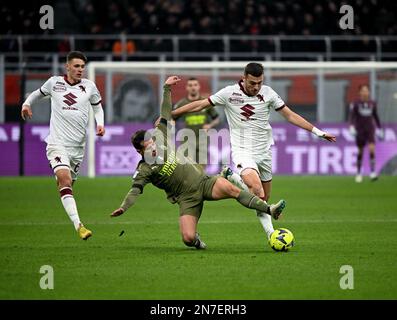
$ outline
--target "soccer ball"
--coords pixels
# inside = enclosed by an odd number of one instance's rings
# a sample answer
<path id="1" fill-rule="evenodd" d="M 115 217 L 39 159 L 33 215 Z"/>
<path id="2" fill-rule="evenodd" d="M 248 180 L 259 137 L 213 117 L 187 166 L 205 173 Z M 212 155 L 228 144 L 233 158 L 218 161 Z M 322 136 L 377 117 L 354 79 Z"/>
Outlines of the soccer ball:
<path id="1" fill-rule="evenodd" d="M 293 233 L 289 230 L 285 228 L 279 228 L 274 231 L 271 235 L 270 240 L 269 238 L 269 243 L 272 249 L 276 251 L 287 251 L 294 246 L 294 237 Z"/>

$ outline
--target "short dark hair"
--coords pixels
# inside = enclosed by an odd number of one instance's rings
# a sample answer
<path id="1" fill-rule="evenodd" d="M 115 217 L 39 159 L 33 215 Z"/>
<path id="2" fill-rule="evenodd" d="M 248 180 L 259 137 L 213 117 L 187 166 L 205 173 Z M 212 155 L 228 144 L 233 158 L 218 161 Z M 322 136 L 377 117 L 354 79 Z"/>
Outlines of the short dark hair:
<path id="1" fill-rule="evenodd" d="M 86 64 L 88 60 L 87 58 L 82 52 L 78 51 L 72 51 L 68 53 L 67 58 L 66 57 L 67 62 L 69 62 L 73 59 L 82 59 Z"/>
<path id="2" fill-rule="evenodd" d="M 252 62 L 248 64 L 247 64 L 244 70 L 244 75 L 246 76 L 249 74 L 255 77 L 257 77 L 261 76 L 264 72 L 264 68 L 262 64 Z"/>
<path id="3" fill-rule="evenodd" d="M 187 80 L 190 81 L 197 81 L 199 80 L 195 77 L 191 77 Z"/>
<path id="4" fill-rule="evenodd" d="M 138 130 L 133 134 L 131 138 L 131 142 L 134 147 L 137 151 L 141 151 L 143 148 L 142 142 L 145 140 L 146 130 Z"/>

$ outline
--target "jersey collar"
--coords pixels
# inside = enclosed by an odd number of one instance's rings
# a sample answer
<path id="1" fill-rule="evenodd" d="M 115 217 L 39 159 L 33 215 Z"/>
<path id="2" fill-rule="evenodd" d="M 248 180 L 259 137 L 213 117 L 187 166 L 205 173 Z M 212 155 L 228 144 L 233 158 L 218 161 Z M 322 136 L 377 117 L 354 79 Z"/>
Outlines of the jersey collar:
<path id="1" fill-rule="evenodd" d="M 250 97 L 254 97 L 253 95 L 249 95 L 245 90 L 243 84 L 243 80 L 241 79 L 238 83 L 240 88 L 243 92 L 246 95 Z M 264 100 L 262 95 L 258 93 L 256 96 L 259 100 L 263 102 Z"/>
<path id="2" fill-rule="evenodd" d="M 74 86 L 82 82 L 81 81 L 80 79 L 78 82 L 77 82 L 73 84 L 68 81 L 67 75 L 62 76 L 64 77 L 64 81 L 70 85 L 70 86 Z"/>

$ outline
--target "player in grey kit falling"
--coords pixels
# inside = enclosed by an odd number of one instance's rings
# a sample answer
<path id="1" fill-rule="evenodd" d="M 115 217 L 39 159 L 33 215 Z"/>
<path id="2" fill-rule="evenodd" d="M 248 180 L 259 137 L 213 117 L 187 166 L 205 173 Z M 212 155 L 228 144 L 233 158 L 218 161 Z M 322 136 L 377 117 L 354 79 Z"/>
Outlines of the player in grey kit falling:
<path id="1" fill-rule="evenodd" d="M 375 133 L 381 140 L 384 135 L 377 112 L 377 105 L 375 101 L 370 99 L 369 89 L 368 85 L 361 85 L 359 88 L 359 99 L 350 104 L 349 119 L 350 126 L 349 128 L 352 135 L 355 136 L 356 144 L 358 148 L 357 161 L 357 174 L 354 180 L 358 183 L 362 182 L 363 178 L 361 173 L 363 153 L 365 145 L 368 145 L 370 160 L 370 177 L 373 182 L 378 178 L 375 168 Z"/>

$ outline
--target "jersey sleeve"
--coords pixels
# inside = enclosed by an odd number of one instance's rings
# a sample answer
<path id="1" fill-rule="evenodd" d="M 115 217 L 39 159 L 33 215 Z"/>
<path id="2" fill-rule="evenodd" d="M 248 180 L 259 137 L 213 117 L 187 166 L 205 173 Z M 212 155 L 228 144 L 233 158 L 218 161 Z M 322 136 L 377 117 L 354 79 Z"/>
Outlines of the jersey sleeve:
<path id="1" fill-rule="evenodd" d="M 142 163 L 138 165 L 138 166 L 135 173 L 134 174 L 133 179 L 132 188 L 136 188 L 140 190 L 140 193 L 143 193 L 143 188 L 144 190 L 145 185 L 151 182 L 151 177 L 152 171 L 143 163 Z"/>
<path id="2" fill-rule="evenodd" d="M 277 93 L 272 89 L 270 89 L 271 103 L 272 108 L 277 111 L 281 110 L 285 105 L 285 103 Z"/>
<path id="3" fill-rule="evenodd" d="M 353 102 L 351 102 L 349 106 L 349 113 L 348 120 L 350 125 L 355 125 L 356 113 L 355 103 Z"/>
<path id="4" fill-rule="evenodd" d="M 143 192 L 143 190 L 146 184 L 148 184 L 151 180 L 150 178 L 151 174 L 151 170 L 147 168 L 142 164 L 140 164 L 137 169 L 133 177 L 133 181 L 132 186 L 128 193 L 127 193 L 120 206 L 124 211 L 126 211 L 135 203 L 137 199 Z"/>
<path id="5" fill-rule="evenodd" d="M 377 106 L 376 102 L 374 102 L 373 115 L 373 117 L 375 121 L 377 127 L 380 128 L 381 128 L 381 125 L 377 110 Z"/>
<path id="6" fill-rule="evenodd" d="M 41 89 L 39 89 L 42 95 L 45 96 L 51 95 L 51 89 L 52 91 L 54 77 L 50 77 L 40 88 Z"/>
<path id="7" fill-rule="evenodd" d="M 228 90 L 227 88 L 223 88 L 216 93 L 210 96 L 208 99 L 212 106 L 219 105 L 226 105 L 228 96 L 227 94 Z"/>
<path id="8" fill-rule="evenodd" d="M 93 84 L 93 89 L 89 100 L 92 106 L 93 105 L 97 105 L 101 103 L 102 99 L 99 91 L 94 83 Z"/>

